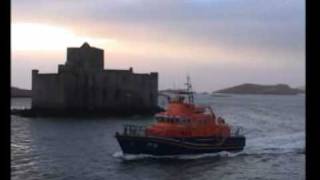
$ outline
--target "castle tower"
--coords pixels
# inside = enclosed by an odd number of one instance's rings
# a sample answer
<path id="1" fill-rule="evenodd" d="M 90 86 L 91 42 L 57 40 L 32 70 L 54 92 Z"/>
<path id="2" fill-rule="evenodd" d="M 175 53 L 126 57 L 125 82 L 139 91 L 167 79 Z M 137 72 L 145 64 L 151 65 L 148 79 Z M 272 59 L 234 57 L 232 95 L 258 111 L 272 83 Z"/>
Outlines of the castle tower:
<path id="1" fill-rule="evenodd" d="M 92 47 L 87 43 L 86 42 L 79 48 L 67 48 L 67 56 L 66 67 L 72 69 L 79 69 L 87 71 L 102 71 L 104 68 L 104 51 L 101 49 L 97 49 L 99 48 Z"/>

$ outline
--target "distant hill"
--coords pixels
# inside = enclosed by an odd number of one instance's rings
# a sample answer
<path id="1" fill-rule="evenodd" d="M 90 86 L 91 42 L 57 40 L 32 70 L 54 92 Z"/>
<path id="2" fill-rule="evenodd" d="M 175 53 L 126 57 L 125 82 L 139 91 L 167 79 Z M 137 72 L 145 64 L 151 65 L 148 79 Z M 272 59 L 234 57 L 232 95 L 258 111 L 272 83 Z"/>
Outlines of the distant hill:
<path id="1" fill-rule="evenodd" d="M 11 87 L 11 97 L 31 97 L 31 90 L 28 90 L 15 87 Z"/>
<path id="2" fill-rule="evenodd" d="M 265 94 L 284 95 L 292 95 L 302 93 L 304 93 L 304 91 L 299 89 L 289 87 L 289 86 L 285 84 L 267 85 L 252 84 L 246 83 L 247 84 L 243 84 L 236 86 L 232 87 L 216 91 L 215 92 L 215 93 L 219 93 L 238 94 Z"/>
<path id="3" fill-rule="evenodd" d="M 172 93 L 180 91 L 185 91 L 185 89 L 162 89 L 164 90 L 159 90 L 160 93 Z"/>

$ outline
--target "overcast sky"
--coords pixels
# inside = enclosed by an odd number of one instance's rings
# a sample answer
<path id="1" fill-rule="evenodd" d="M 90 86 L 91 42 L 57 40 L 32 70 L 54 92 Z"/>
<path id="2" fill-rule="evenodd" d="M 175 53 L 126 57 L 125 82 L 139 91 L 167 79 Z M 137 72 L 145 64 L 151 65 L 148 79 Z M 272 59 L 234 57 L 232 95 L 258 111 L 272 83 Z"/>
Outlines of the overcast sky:
<path id="1" fill-rule="evenodd" d="M 24 88 L 31 88 L 31 69 L 39 69 L 40 73 L 57 72 L 57 66 L 64 63 L 66 59 L 66 48 L 70 46 L 76 47 L 82 45 L 83 41 L 87 41 L 91 45 L 105 50 L 105 69 L 128 69 L 133 66 L 134 72 L 142 73 L 155 71 L 159 72 L 159 83 L 160 89 L 177 87 L 182 87 L 187 73 L 190 75 L 195 91 L 211 91 L 243 83 L 273 84 L 280 83 L 286 83 L 293 87 L 305 85 L 305 4 L 303 0 L 162 0 L 30 0 L 12 0 L 12 7 L 12 85 Z"/>

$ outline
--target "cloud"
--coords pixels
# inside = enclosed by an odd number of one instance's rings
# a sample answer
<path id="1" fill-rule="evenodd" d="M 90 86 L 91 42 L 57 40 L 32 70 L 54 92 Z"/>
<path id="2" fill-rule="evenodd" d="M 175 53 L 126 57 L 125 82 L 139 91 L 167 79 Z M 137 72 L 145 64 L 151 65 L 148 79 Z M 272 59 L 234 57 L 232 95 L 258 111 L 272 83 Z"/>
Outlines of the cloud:
<path id="1" fill-rule="evenodd" d="M 150 35 L 156 36 L 160 34 L 164 34 L 174 39 L 176 38 L 208 44 L 213 43 L 230 48 L 239 47 L 260 47 L 270 49 L 274 51 L 279 49 L 296 51 L 298 49 L 303 49 L 304 33 L 304 2 L 295 0 L 287 1 L 279 1 L 275 0 L 267 1 L 259 1 L 253 0 L 241 1 L 231 0 L 219 1 L 215 0 L 211 1 L 169 0 L 162 1 L 138 0 L 134 1 L 132 0 L 112 1 L 104 0 L 88 1 L 84 0 L 54 1 L 38 1 L 32 0 L 28 1 L 14 0 L 13 7 L 14 18 L 37 19 L 51 19 L 57 23 L 67 22 L 96 24 L 97 27 L 107 30 L 109 25 L 121 28 L 132 36 L 131 32 L 139 34 L 144 34 L 148 38 L 154 38 Z"/>
<path id="2" fill-rule="evenodd" d="M 138 59 L 139 55 L 143 60 L 151 59 L 155 61 L 175 59 L 178 65 L 193 62 L 195 67 L 200 67 L 204 65 L 212 66 L 227 65 L 232 69 L 247 66 L 259 69 L 266 67 L 279 68 L 286 67 L 285 71 L 298 74 L 304 79 L 305 29 L 305 2 L 300 0 L 271 0 L 267 1 L 259 0 L 248 0 L 244 1 L 234 0 L 119 0 L 96 0 L 92 1 L 82 0 L 57 0 L 53 1 L 43 0 L 12 0 L 12 22 L 43 22 L 68 27 L 83 36 L 111 38 L 117 40 L 119 47 L 122 46 L 123 51 L 113 48 L 108 53 L 115 57 L 119 57 L 121 53 L 128 58 Z M 274 81 L 280 76 L 273 76 Z"/>

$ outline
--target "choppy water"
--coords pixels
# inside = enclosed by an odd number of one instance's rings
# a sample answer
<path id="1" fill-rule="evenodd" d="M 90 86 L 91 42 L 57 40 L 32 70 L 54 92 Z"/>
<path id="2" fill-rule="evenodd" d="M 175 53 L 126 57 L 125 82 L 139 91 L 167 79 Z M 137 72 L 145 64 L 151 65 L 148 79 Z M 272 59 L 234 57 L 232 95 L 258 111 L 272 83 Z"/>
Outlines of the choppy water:
<path id="1" fill-rule="evenodd" d="M 198 95 L 195 100 L 200 103 L 212 105 L 217 115 L 223 116 L 229 124 L 244 126 L 247 139 L 247 144 L 243 152 L 237 153 L 228 153 L 208 154 L 189 156 L 180 156 L 158 157 L 142 155 L 137 156 L 131 155 L 123 155 L 113 135 L 117 131 L 121 130 L 122 124 L 130 123 L 141 124 L 147 124 L 153 122 L 152 117 L 135 117 L 123 119 L 114 118 L 102 119 L 65 119 L 43 118 L 26 118 L 11 116 L 11 153 L 12 179 L 16 180 L 53 179 L 75 179 L 79 180 L 96 179 L 129 179 L 142 180 L 211 179 L 305 179 L 305 96 L 285 96 L 233 95 L 229 97 L 214 97 L 207 95 Z M 30 99 L 12 99 L 12 107 L 21 108 L 30 106 Z"/>

